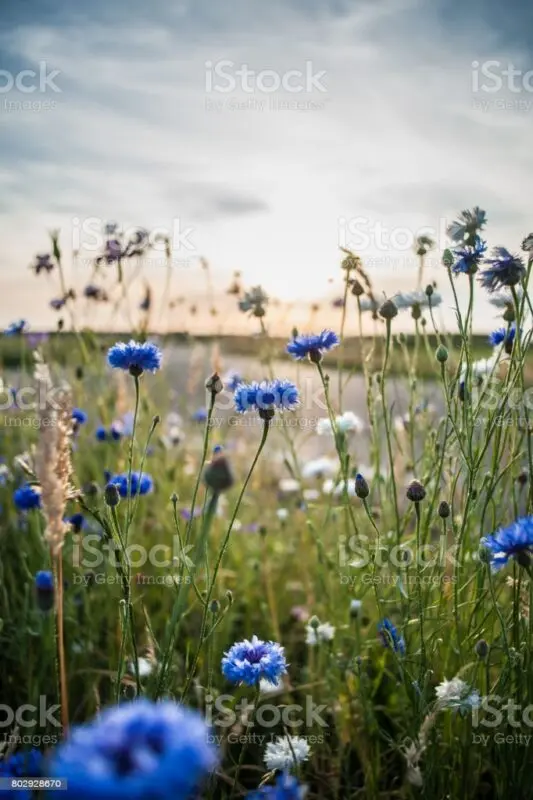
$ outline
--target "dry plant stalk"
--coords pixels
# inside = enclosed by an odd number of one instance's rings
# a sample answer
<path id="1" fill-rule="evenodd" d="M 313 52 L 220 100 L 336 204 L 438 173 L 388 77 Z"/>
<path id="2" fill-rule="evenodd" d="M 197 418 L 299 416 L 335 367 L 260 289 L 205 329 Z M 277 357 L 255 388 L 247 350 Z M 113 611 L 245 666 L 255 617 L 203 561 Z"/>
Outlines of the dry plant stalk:
<path id="1" fill-rule="evenodd" d="M 61 549 L 69 527 L 64 521 L 67 500 L 76 495 L 72 484 L 71 439 L 73 430 L 72 407 L 70 391 L 67 386 L 54 392 L 48 366 L 37 356 L 35 375 L 37 384 L 39 403 L 39 440 L 35 458 L 35 473 L 41 487 L 41 506 L 46 523 L 45 538 L 50 545 L 55 580 L 57 625 L 56 634 L 59 668 L 61 711 L 63 734 L 67 735 L 69 718 L 66 662 L 64 641 L 63 590 L 63 569 Z"/>
<path id="2" fill-rule="evenodd" d="M 73 428 L 71 395 L 68 387 L 61 388 L 54 393 L 48 368 L 44 362 L 38 362 L 35 374 L 38 386 L 38 395 L 41 401 L 39 416 L 39 441 L 35 458 L 35 472 L 41 488 L 41 504 L 46 523 L 45 539 L 49 542 L 52 554 L 56 556 L 60 550 L 69 527 L 64 521 L 67 500 L 75 495 L 75 491 L 72 483 L 71 440 Z"/>

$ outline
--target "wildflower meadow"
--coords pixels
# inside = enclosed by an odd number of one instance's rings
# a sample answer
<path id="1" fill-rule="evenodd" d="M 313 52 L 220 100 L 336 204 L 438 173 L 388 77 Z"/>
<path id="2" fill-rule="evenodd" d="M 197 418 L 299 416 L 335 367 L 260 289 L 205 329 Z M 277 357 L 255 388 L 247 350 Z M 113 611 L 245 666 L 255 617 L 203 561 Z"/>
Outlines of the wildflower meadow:
<path id="1" fill-rule="evenodd" d="M 295 328 L 290 317 L 271 331 L 274 300 L 262 286 L 246 287 L 238 273 L 227 293 L 247 334 L 240 350 L 225 338 L 164 335 L 157 324 L 169 311 L 172 293 L 166 291 L 160 308 L 142 274 L 142 260 L 153 240 L 143 228 L 125 236 L 110 222 L 83 293 L 68 285 L 59 231 L 32 264 L 36 289 L 59 316 L 55 331 L 35 331 L 30 317 L 6 320 L 0 344 L 2 362 L 0 500 L 0 797 L 129 800 L 179 800 L 187 798 L 319 798 L 324 800 L 533 797 L 530 769 L 533 762 L 533 372 L 530 368 L 533 309 L 528 288 L 533 259 L 533 235 L 526 232 L 520 253 L 492 241 L 490 215 L 476 207 L 459 212 L 448 228 L 437 281 L 425 281 L 425 258 L 437 246 L 426 236 L 417 240 L 418 280 L 412 291 L 375 292 L 372 271 L 357 252 L 342 248 L 337 269 L 344 288 L 330 325 Z M 132 325 L 120 335 L 96 331 L 90 322 L 95 308 L 126 313 Z M 474 310 L 480 298 L 491 303 L 498 320 L 489 336 L 474 330 Z M 455 328 L 446 329 L 439 315 L 444 290 L 454 299 Z M 132 300 L 134 287 L 143 286 L 140 302 Z"/>

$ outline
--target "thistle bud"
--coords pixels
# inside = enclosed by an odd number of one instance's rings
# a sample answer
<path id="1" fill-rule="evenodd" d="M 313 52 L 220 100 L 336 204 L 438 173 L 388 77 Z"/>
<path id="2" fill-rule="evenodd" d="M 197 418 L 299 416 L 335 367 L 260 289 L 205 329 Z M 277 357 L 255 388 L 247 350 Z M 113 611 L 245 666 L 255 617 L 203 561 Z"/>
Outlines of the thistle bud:
<path id="1" fill-rule="evenodd" d="M 445 501 L 441 501 L 438 508 L 438 515 L 443 519 L 445 519 L 449 517 L 451 512 L 449 504 Z"/>
<path id="2" fill-rule="evenodd" d="M 510 323 L 514 321 L 516 317 L 515 316 L 515 310 L 512 303 L 507 304 L 504 312 L 502 316 L 504 321 Z"/>
<path id="3" fill-rule="evenodd" d="M 481 659 L 485 659 L 487 656 L 490 648 L 486 640 L 480 639 L 475 645 L 474 650 L 477 656 Z"/>
<path id="4" fill-rule="evenodd" d="M 206 467 L 204 471 L 204 482 L 210 489 L 217 493 L 228 490 L 234 484 L 234 477 L 228 459 L 221 452 L 217 452 L 213 457 L 211 461 Z"/>
<path id="5" fill-rule="evenodd" d="M 406 495 L 409 500 L 416 503 L 420 502 L 424 499 L 426 495 L 426 491 L 423 485 L 417 480 L 412 480 L 408 486 L 406 491 Z"/>
<path id="6" fill-rule="evenodd" d="M 392 300 L 388 299 L 380 306 L 379 311 L 380 316 L 384 319 L 388 321 L 392 320 L 398 314 L 398 310 L 396 306 Z"/>
<path id="7" fill-rule="evenodd" d="M 218 394 L 223 391 L 223 383 L 220 377 L 216 371 L 205 381 L 205 387 L 207 391 L 214 395 Z"/>
<path id="8" fill-rule="evenodd" d="M 104 500 L 106 504 L 110 507 L 116 507 L 120 501 L 120 497 L 118 487 L 113 483 L 108 483 L 104 490 Z"/>
<path id="9" fill-rule="evenodd" d="M 435 357 L 439 363 L 443 364 L 447 362 L 449 355 L 448 349 L 444 345 L 440 344 L 435 353 Z"/>
<path id="10" fill-rule="evenodd" d="M 365 499 L 369 494 L 370 490 L 367 482 L 361 473 L 357 473 L 355 479 L 355 492 L 358 498 Z"/>
<path id="11" fill-rule="evenodd" d="M 363 295 L 364 293 L 364 288 L 360 282 L 356 279 L 354 279 L 351 286 L 351 292 L 353 296 L 359 297 Z"/>

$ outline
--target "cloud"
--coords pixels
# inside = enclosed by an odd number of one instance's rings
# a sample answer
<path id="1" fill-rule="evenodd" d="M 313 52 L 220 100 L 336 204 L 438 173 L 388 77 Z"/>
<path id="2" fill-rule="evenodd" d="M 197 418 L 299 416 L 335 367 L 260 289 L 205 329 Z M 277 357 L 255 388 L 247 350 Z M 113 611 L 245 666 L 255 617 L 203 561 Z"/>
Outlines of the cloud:
<path id="1" fill-rule="evenodd" d="M 528 21 L 531 11 L 512 2 L 503 17 L 494 4 L 424 3 L 413 0 L 371 2 L 249 2 L 143 3 L 137 0 L 127 5 L 98 2 L 81 9 L 65 3 L 34 3 L 31 14 L 17 4 L 8 4 L 9 34 L 0 37 L 4 63 L 35 67 L 44 61 L 59 72 L 55 109 L 40 112 L 0 110 L 8 141 L 0 162 L 9 190 L 9 201 L 0 207 L 0 217 L 6 229 L 0 261 L 0 281 L 14 275 L 46 244 L 46 228 L 61 227 L 68 253 L 76 220 L 97 216 L 148 226 L 170 226 L 176 218 L 193 229 L 197 254 L 210 257 L 215 282 L 223 287 L 236 267 L 250 284 L 260 282 L 289 300 L 318 298 L 337 292 L 339 251 L 343 222 L 361 216 L 391 233 L 401 225 L 414 233 L 422 226 L 438 227 L 460 209 L 477 203 L 488 209 L 490 243 L 517 247 L 529 224 L 523 204 L 525 180 L 533 164 L 528 137 L 533 111 L 477 107 L 472 88 L 472 60 L 493 57 L 527 66 L 530 49 L 519 20 Z M 266 70 L 322 73 L 326 92 L 246 92 L 238 75 L 232 92 L 207 91 L 205 72 L 222 59 L 258 72 Z M 410 287 L 418 266 L 410 251 L 376 248 L 374 240 L 359 254 L 371 263 L 381 258 L 384 266 L 371 268 L 376 285 L 388 293 Z M 162 276 L 156 268 L 146 276 L 161 288 Z M 31 301 L 35 319 L 49 319 L 39 315 L 40 296 Z M 31 277 L 24 272 L 25 291 L 34 294 Z M 487 306 L 481 302 L 478 323 L 486 319 Z M 0 301 L 0 315 L 12 311 Z"/>

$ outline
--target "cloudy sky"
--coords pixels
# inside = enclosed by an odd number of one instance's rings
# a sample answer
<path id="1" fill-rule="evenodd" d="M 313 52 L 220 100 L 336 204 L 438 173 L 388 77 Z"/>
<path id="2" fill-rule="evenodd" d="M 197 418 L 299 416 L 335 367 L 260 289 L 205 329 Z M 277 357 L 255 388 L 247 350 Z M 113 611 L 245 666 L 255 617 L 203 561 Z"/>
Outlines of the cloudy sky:
<path id="1" fill-rule="evenodd" d="M 316 301 L 325 305 L 340 292 L 339 246 L 353 247 L 363 259 L 378 291 L 390 294 L 415 288 L 417 263 L 410 246 L 416 233 L 429 227 L 442 248 L 445 244 L 443 230 L 458 210 L 478 204 L 488 211 L 488 245 L 504 244 L 515 252 L 533 227 L 529 198 L 533 161 L 531 134 L 533 111 L 532 48 L 533 8 L 520 0 L 471 2 L 408 0 L 303 0 L 151 1 L 74 3 L 70 0 L 3 0 L 0 67 L 0 123 L 4 134 L 0 160 L 3 190 L 0 202 L 0 326 L 23 315 L 36 327 L 53 324 L 54 316 L 46 303 L 58 290 L 43 277 L 36 279 L 28 269 L 34 255 L 48 248 L 47 229 L 60 228 L 68 281 L 81 290 L 90 277 L 89 255 L 71 268 L 69 253 L 79 244 L 88 246 L 97 220 L 171 231 L 175 245 L 172 291 L 205 305 L 205 275 L 198 265 L 200 255 L 209 259 L 216 293 L 224 291 L 234 270 L 241 270 L 246 285 L 261 283 L 268 292 L 293 305 Z M 160 292 L 165 281 L 161 259 L 154 257 L 144 265 L 144 277 Z M 435 278 L 445 298 L 444 313 L 451 320 L 446 280 L 436 252 L 426 278 Z M 476 320 L 480 328 L 492 327 L 496 311 L 480 299 Z M 517 73 L 509 77 L 503 71 L 511 64 Z"/>

